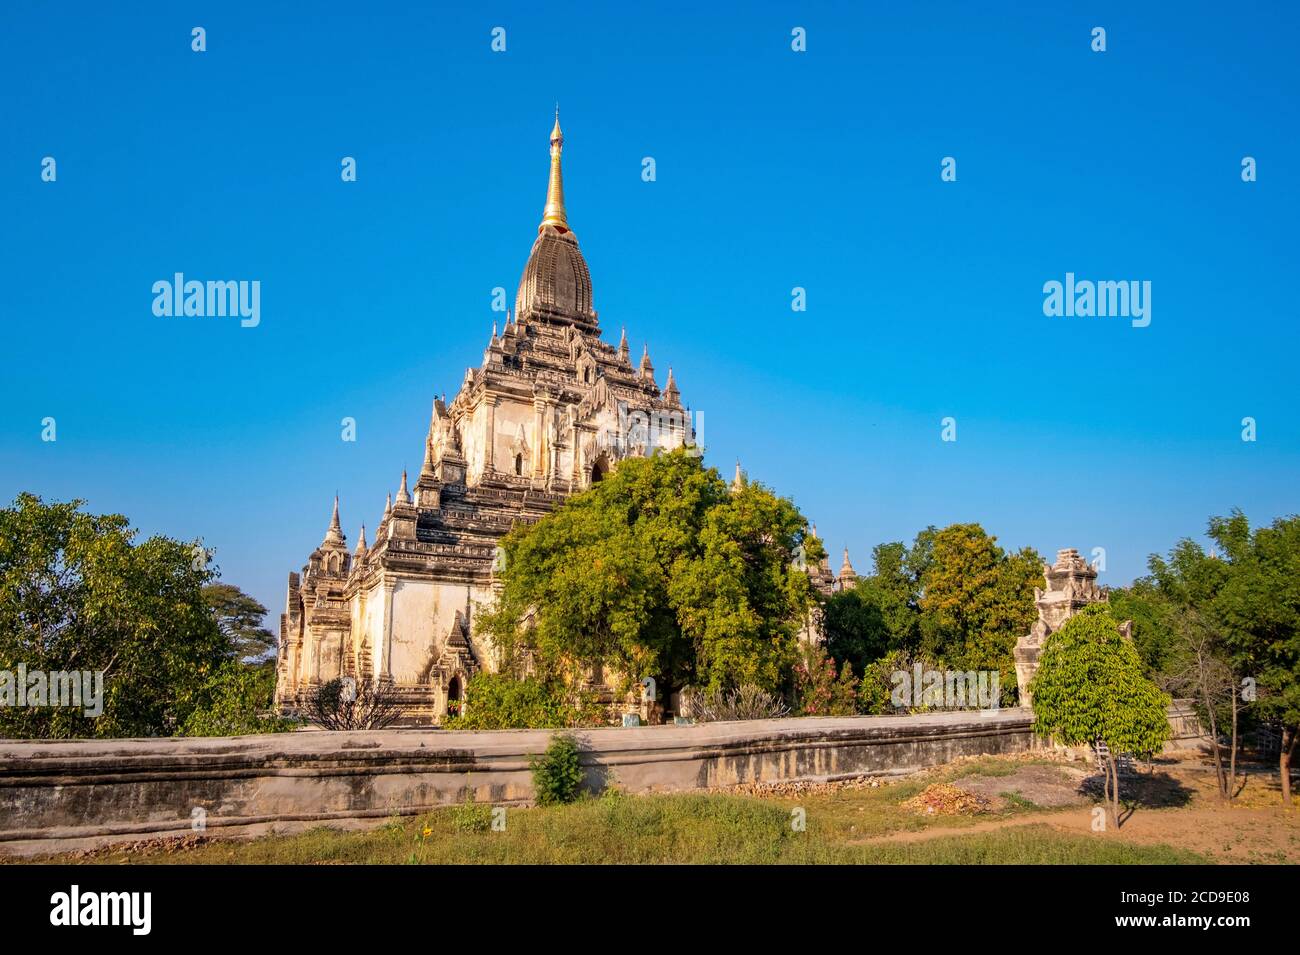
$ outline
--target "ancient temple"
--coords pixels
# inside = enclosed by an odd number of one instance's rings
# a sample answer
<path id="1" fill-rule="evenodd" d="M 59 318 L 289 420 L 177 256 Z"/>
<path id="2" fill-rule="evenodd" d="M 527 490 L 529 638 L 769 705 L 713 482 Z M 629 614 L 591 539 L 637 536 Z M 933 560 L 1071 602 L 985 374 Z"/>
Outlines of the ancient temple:
<path id="1" fill-rule="evenodd" d="M 1039 658 L 1049 636 L 1060 629 L 1070 617 L 1089 604 L 1108 600 L 1106 591 L 1097 585 L 1098 571 L 1087 563 L 1075 548 L 1059 549 L 1054 565 L 1043 567 L 1046 588 L 1034 588 L 1035 600 L 1039 615 L 1028 634 L 1019 639 L 1014 650 L 1020 705 L 1027 707 L 1032 703 L 1029 685 L 1037 671 Z"/>
<path id="2" fill-rule="evenodd" d="M 563 138 L 557 113 L 550 139 L 550 172 L 544 213 L 519 283 L 514 311 L 491 335 L 478 366 L 468 368 L 453 400 L 434 399 L 421 470 L 412 485 L 404 471 L 368 543 L 364 526 L 350 553 L 340 523 L 337 499 L 326 535 L 300 572 L 289 574 L 286 612 L 282 615 L 276 701 L 284 712 L 299 710 L 321 682 L 343 677 L 389 684 L 398 693 L 409 722 L 429 723 L 458 708 L 467 680 L 481 668 L 495 669 L 493 649 L 473 625 L 478 609 L 495 598 L 500 540 L 517 521 L 536 522 L 564 498 L 597 482 L 624 458 L 694 444 L 694 430 L 670 368 L 662 390 L 646 347 L 634 365 L 624 331 L 617 346 L 603 341 L 587 264 L 567 219 L 561 165 Z"/>

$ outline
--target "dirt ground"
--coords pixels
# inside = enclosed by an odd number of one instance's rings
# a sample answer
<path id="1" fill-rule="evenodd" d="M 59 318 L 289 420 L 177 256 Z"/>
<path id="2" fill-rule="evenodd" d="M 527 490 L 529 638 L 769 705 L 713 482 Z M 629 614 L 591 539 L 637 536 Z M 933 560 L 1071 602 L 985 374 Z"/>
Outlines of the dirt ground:
<path id="1" fill-rule="evenodd" d="M 1108 822 L 1099 833 L 1094 807 L 1098 805 L 1100 778 L 1081 762 L 1030 762 L 1007 774 L 986 774 L 987 763 L 966 774 L 957 763 L 945 775 L 953 785 L 988 798 L 991 811 L 960 830 L 962 834 L 998 830 L 1014 826 L 1046 824 L 1061 832 L 1088 834 L 1139 844 L 1163 844 L 1202 853 L 1223 863 L 1300 863 L 1300 806 L 1286 810 L 1281 804 L 1277 775 L 1266 767 L 1251 767 L 1234 804 L 1228 805 L 1219 798 L 1213 771 L 1198 754 L 1184 753 L 1159 760 L 1153 765 L 1140 764 L 1120 781 L 1127 814 L 1118 829 Z M 917 831 L 896 832 L 863 842 L 910 842 L 954 835 L 951 827 L 936 826 Z M 1001 818 L 995 813 L 1009 808 L 1023 810 Z"/>

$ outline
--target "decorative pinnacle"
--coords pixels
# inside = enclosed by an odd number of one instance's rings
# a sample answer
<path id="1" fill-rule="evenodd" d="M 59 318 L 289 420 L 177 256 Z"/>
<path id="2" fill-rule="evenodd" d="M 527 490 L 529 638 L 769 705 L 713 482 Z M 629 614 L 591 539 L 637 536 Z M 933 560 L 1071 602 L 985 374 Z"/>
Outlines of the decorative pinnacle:
<path id="1" fill-rule="evenodd" d="M 397 499 L 398 503 L 410 504 L 412 500 L 408 489 L 407 472 L 403 469 L 400 487 L 397 493 Z"/>
<path id="2" fill-rule="evenodd" d="M 539 232 L 543 231 L 545 227 L 550 226 L 562 233 L 569 231 L 565 208 L 561 164 L 561 155 L 564 141 L 559 121 L 557 103 L 554 127 L 550 136 L 550 172 L 546 204 L 544 210 L 543 220 L 539 226 Z"/>
<path id="3" fill-rule="evenodd" d="M 331 521 L 324 540 L 328 543 L 341 543 L 345 540 L 341 530 L 339 512 L 339 501 L 337 493 L 334 499 L 332 516 Z"/>

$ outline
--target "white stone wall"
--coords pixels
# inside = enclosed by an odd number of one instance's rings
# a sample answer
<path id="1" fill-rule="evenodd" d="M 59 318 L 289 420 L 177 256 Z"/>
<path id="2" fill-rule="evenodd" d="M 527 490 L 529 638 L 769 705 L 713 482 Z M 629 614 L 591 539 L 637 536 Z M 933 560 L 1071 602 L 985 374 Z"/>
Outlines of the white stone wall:
<path id="1" fill-rule="evenodd" d="M 451 616 L 454 620 L 454 607 L 457 591 L 463 599 L 464 588 L 425 581 L 398 580 L 393 589 L 391 646 L 392 658 L 389 671 L 397 682 L 407 684 L 418 682 L 431 665 L 435 650 L 450 627 L 449 621 L 444 625 L 448 603 L 452 605 Z"/>

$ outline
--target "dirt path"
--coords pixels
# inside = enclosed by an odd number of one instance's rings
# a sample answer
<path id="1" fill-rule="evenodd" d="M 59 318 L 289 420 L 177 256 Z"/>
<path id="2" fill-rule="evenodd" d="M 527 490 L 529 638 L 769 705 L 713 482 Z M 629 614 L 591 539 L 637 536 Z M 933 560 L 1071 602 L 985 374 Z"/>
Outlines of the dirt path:
<path id="1" fill-rule="evenodd" d="M 1259 862 L 1281 862 L 1300 863 L 1300 812 L 1280 808 L 1236 808 L 1208 806 L 1167 809 L 1138 809 L 1117 832 L 1111 825 L 1105 832 L 1094 833 L 1092 827 L 1094 818 L 1091 808 L 1075 808 L 1059 811 L 1031 813 L 1008 818 L 984 820 L 965 826 L 932 826 L 924 830 L 899 832 L 864 840 L 855 840 L 856 844 L 910 843 L 1031 825 L 1047 825 L 1058 831 L 1143 844 L 1164 844 L 1201 853 L 1222 862 L 1242 863 Z"/>

